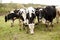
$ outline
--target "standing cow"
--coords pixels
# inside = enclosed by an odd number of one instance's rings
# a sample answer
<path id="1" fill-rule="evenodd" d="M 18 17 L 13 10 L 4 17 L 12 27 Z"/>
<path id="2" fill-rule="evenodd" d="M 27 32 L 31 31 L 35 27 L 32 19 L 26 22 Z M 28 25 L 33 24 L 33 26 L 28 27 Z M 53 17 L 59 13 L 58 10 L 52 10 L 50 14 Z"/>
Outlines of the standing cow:
<path id="1" fill-rule="evenodd" d="M 56 17 L 57 23 L 59 23 L 60 13 L 60 6 L 56 6 Z"/>
<path id="2" fill-rule="evenodd" d="M 55 6 L 46 6 L 46 7 L 42 9 L 42 11 L 38 14 L 40 14 L 40 18 L 44 18 L 46 21 L 45 20 L 46 28 L 50 30 L 51 29 L 50 26 L 53 27 L 53 23 L 52 25 L 53 20 L 56 16 L 56 10 Z"/>

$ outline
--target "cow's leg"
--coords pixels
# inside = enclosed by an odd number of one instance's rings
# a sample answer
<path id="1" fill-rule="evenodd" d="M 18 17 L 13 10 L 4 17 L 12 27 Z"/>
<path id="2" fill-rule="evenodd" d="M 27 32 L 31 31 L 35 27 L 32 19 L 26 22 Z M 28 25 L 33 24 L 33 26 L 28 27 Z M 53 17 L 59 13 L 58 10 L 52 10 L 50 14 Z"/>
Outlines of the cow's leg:
<path id="1" fill-rule="evenodd" d="M 26 23 L 25 27 L 26 33 L 29 33 L 29 29 L 28 24 L 28 22 L 29 24 L 28 19 L 26 19 Z"/>
<path id="2" fill-rule="evenodd" d="M 29 27 L 28 26 L 24 27 L 26 28 L 26 33 L 29 33 Z"/>
<path id="3" fill-rule="evenodd" d="M 23 21 L 19 19 L 19 23 L 20 29 L 18 30 L 23 30 Z"/>
<path id="4" fill-rule="evenodd" d="M 33 23 L 28 25 L 29 27 L 30 34 L 34 34 L 34 24 Z"/>
<path id="5" fill-rule="evenodd" d="M 53 22 L 50 22 L 50 32 L 53 28 Z"/>
<path id="6" fill-rule="evenodd" d="M 53 28 L 53 26 L 52 22 L 47 22 L 46 26 L 47 24 L 47 28 L 50 32 Z"/>
<path id="7" fill-rule="evenodd" d="M 27 28 L 28 20 L 27 19 L 23 21 L 23 29 L 25 30 Z"/>
<path id="8" fill-rule="evenodd" d="M 19 30 L 21 30 L 21 22 L 19 18 L 19 26 L 20 26 Z"/>
<path id="9" fill-rule="evenodd" d="M 52 25 L 50 21 L 48 25 L 49 25 L 49 31 L 51 31 L 52 27 Z"/>
<path id="10" fill-rule="evenodd" d="M 45 23 L 46 26 L 46 30 L 49 30 L 49 21 L 46 20 Z"/>
<path id="11" fill-rule="evenodd" d="M 14 20 L 12 20 L 11 25 L 12 28 L 14 24 Z"/>
<path id="12" fill-rule="evenodd" d="M 38 25 L 39 24 L 39 20 L 38 16 L 36 16 L 35 21 L 35 25 Z"/>
<path id="13" fill-rule="evenodd" d="M 37 16 L 38 22 L 39 24 L 39 16 Z"/>
<path id="14" fill-rule="evenodd" d="M 51 26 L 53 29 L 53 22 L 51 22 Z"/>
<path id="15" fill-rule="evenodd" d="M 39 14 L 37 17 L 38 21 L 38 23 L 42 22 L 42 19 L 41 21 L 42 18 L 39 18 Z"/>
<path id="16" fill-rule="evenodd" d="M 59 23 L 59 15 L 56 16 L 57 23 Z"/>
<path id="17" fill-rule="evenodd" d="M 58 11 L 57 10 L 56 17 L 57 23 L 59 23 L 60 12 Z"/>

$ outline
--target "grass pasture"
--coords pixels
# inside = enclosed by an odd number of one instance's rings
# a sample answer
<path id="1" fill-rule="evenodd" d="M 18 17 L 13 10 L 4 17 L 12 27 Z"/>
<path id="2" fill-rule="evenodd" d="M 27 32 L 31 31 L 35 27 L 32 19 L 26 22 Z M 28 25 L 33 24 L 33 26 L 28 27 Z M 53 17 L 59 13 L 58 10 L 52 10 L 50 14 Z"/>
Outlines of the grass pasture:
<path id="1" fill-rule="evenodd" d="M 5 16 L 0 16 L 0 40 L 60 40 L 60 23 L 56 24 L 54 24 L 54 28 L 51 32 L 49 31 L 44 31 L 45 27 L 46 26 L 42 24 L 36 25 L 35 32 L 35 34 L 34 35 L 26 34 L 25 30 L 19 30 L 19 24 L 18 26 L 19 23 L 17 18 L 16 22 L 15 20 L 14 27 L 10 27 L 10 25 L 11 21 L 9 21 L 6 23 L 5 24 L 4 17 Z"/>

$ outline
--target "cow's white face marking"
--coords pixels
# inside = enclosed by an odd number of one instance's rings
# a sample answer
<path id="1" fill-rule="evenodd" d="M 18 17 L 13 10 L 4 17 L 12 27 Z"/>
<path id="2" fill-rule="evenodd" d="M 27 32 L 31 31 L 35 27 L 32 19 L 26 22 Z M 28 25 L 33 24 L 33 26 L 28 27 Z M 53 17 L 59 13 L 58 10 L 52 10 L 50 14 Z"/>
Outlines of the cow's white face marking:
<path id="1" fill-rule="evenodd" d="M 29 29 L 30 33 L 30 34 L 34 34 L 34 23 L 28 25 L 30 30 Z"/>
<path id="2" fill-rule="evenodd" d="M 31 16 L 32 13 L 35 14 L 35 9 L 32 7 L 30 7 L 27 9 L 30 16 L 31 18 L 32 14 Z"/>
<path id="3" fill-rule="evenodd" d="M 44 9 L 40 8 L 42 9 L 39 9 L 40 12 L 39 17 L 41 21 L 42 16 L 41 11 Z"/>

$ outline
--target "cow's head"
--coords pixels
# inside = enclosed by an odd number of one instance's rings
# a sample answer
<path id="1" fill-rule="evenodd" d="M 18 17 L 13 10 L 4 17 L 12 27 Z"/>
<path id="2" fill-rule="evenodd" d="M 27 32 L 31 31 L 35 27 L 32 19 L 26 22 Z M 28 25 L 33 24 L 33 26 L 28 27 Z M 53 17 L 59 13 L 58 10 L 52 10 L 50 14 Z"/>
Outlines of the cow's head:
<path id="1" fill-rule="evenodd" d="M 41 19 L 43 18 L 43 9 L 41 9 L 43 8 L 39 9 L 39 20 L 42 21 Z"/>
<path id="2" fill-rule="evenodd" d="M 19 11 L 19 9 L 15 9 L 14 12 L 15 13 L 17 14 Z"/>
<path id="3" fill-rule="evenodd" d="M 39 9 L 41 8 L 35 8 L 35 11 L 36 15 L 39 14 Z"/>
<path id="4" fill-rule="evenodd" d="M 5 16 L 5 22 L 7 22 L 7 16 Z"/>

